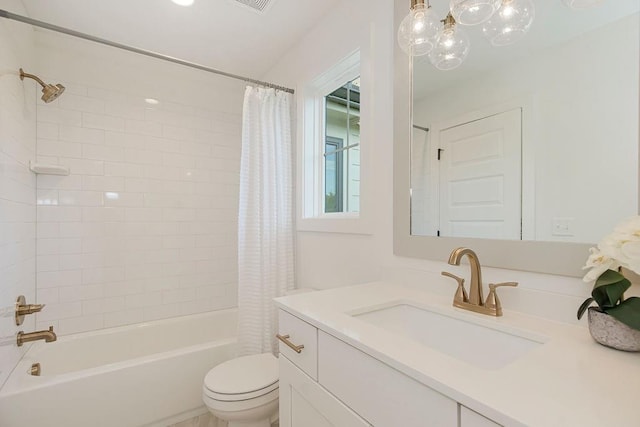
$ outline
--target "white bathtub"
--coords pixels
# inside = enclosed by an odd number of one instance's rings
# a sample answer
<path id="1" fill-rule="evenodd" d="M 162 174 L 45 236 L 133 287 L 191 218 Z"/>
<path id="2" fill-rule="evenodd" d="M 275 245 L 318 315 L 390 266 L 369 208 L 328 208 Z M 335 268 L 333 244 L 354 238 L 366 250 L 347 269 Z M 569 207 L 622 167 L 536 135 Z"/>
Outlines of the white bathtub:
<path id="1" fill-rule="evenodd" d="M 235 309 L 214 312 L 61 337 L 54 343 L 35 342 L 25 355 L 0 391 L 0 427 L 87 427 L 135 427 L 149 425 L 162 425 L 162 420 L 177 421 L 204 411 L 201 395 L 202 381 L 210 368 L 235 356 L 237 314 Z M 32 363 L 41 363 L 42 376 L 30 376 L 28 372 Z"/>

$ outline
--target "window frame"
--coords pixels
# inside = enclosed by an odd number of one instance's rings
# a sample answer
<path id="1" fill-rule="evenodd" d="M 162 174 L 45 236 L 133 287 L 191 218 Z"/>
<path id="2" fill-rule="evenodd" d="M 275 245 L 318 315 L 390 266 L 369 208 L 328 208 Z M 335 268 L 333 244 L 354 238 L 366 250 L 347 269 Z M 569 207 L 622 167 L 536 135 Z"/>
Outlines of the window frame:
<path id="1" fill-rule="evenodd" d="M 297 91 L 300 95 L 298 105 L 298 130 L 297 181 L 298 185 L 297 198 L 297 230 L 302 231 L 332 232 L 358 234 L 371 234 L 368 204 L 367 184 L 368 156 L 369 148 L 366 141 L 370 141 L 367 130 L 370 121 L 368 116 L 367 99 L 367 77 L 362 75 L 360 63 L 360 53 L 358 49 L 337 63 L 324 73 L 311 80 Z M 359 212 L 324 212 L 324 189 L 325 97 L 340 87 L 360 76 L 360 117 L 361 121 L 360 132 L 360 201 Z"/>

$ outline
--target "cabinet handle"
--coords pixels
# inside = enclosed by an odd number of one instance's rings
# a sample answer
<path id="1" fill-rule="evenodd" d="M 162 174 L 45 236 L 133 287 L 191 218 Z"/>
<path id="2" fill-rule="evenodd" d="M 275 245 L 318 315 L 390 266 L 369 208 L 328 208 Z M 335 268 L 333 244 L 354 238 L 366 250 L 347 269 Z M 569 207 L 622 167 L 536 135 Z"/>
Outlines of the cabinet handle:
<path id="1" fill-rule="evenodd" d="M 296 345 L 289 341 L 290 335 L 283 335 L 277 334 L 276 337 L 285 344 L 297 353 L 300 354 L 304 348 L 304 345 Z"/>

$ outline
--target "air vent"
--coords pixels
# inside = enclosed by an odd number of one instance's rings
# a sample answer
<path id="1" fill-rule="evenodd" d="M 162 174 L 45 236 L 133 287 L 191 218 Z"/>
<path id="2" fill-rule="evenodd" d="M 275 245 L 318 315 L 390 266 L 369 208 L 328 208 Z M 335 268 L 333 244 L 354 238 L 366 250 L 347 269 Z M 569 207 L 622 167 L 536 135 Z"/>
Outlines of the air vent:
<path id="1" fill-rule="evenodd" d="M 235 0 L 236 2 L 248 7 L 256 11 L 261 13 L 265 13 L 269 6 L 272 1 L 273 0 Z"/>

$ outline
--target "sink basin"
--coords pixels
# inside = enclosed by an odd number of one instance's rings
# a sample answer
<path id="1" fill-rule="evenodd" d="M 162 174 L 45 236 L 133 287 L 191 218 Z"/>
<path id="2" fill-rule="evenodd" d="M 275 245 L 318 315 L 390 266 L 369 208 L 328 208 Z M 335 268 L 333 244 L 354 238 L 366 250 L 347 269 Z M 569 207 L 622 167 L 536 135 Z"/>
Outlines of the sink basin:
<path id="1" fill-rule="evenodd" d="M 507 331 L 497 329 L 408 304 L 404 303 L 397 303 L 386 307 L 361 310 L 357 313 L 351 313 L 354 317 L 398 335 L 414 340 L 430 348 L 480 368 L 491 370 L 499 369 L 518 359 L 544 343 L 545 339 L 525 332 Z"/>

